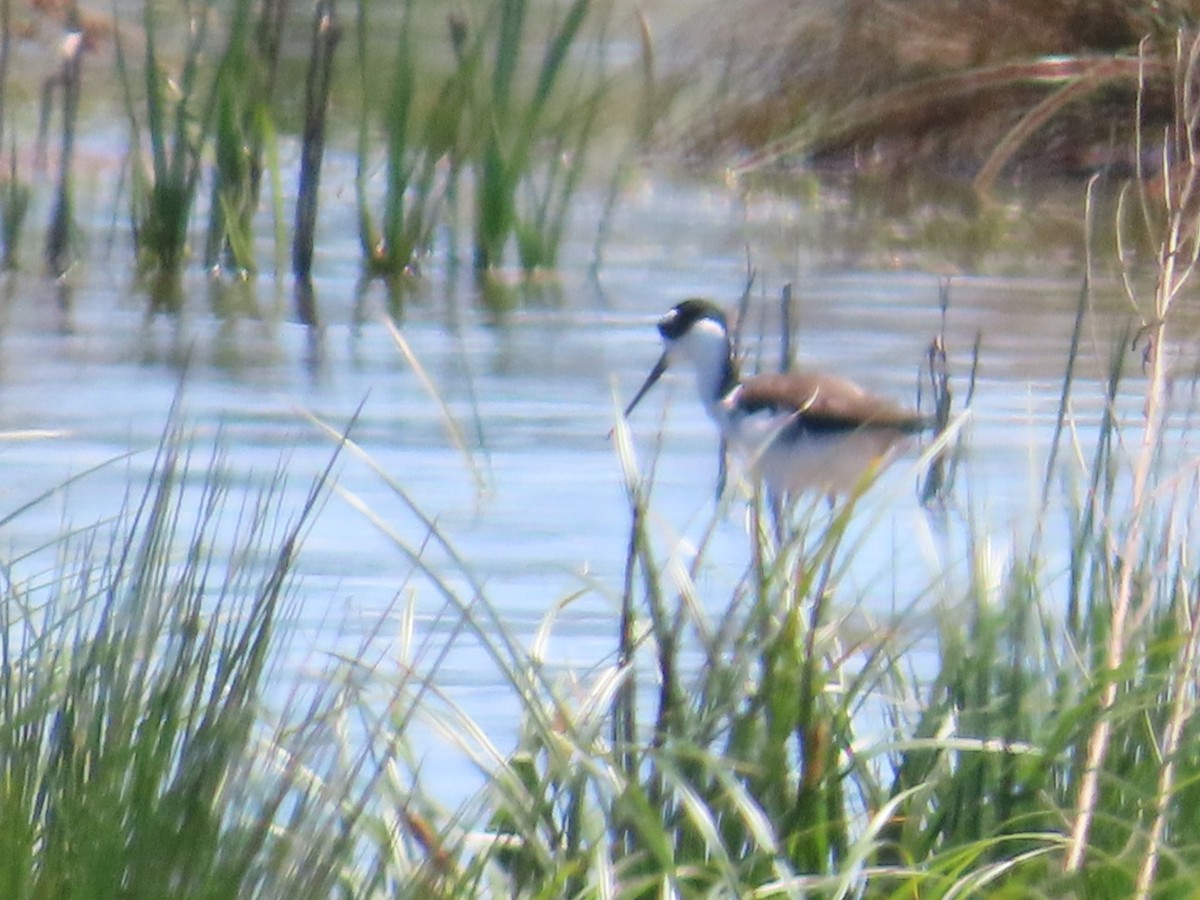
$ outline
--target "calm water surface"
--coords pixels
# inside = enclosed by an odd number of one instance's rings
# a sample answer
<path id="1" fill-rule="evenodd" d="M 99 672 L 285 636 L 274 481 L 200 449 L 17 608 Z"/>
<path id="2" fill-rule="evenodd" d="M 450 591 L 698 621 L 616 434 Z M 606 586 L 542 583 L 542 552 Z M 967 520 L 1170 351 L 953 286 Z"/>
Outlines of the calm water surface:
<path id="1" fill-rule="evenodd" d="M 585 679 L 591 667 L 612 662 L 628 515 L 619 466 L 608 438 L 616 403 L 628 398 L 660 351 L 652 322 L 685 295 L 703 294 L 732 307 L 744 287 L 748 256 L 757 272 L 752 309 L 772 314 L 783 282 L 793 281 L 800 308 L 799 354 L 803 364 L 835 370 L 899 401 L 914 403 L 918 366 L 940 323 L 938 261 L 915 259 L 899 268 L 848 267 L 812 245 L 831 209 L 767 197 L 746 200 L 729 187 L 646 179 L 625 195 L 596 280 L 588 275 L 600 196 L 583 200 L 558 296 L 521 307 L 498 322 L 435 265 L 428 286 L 405 306 L 402 333 L 447 404 L 465 439 L 466 452 L 449 439 L 444 414 L 382 325 L 383 292 L 356 293 L 357 255 L 349 174 L 332 168 L 333 194 L 318 244 L 320 330 L 295 322 L 288 293 L 264 277 L 246 293 L 258 314 L 214 313 L 213 293 L 201 279 L 193 283 L 181 317 L 151 316 L 127 279 L 125 250 L 95 239 L 69 290 L 28 275 L 7 282 L 0 311 L 0 431 L 44 429 L 54 436 L 1 443 L 0 514 L 66 479 L 135 449 L 138 453 L 89 475 L 3 527 L 0 550 L 10 560 L 117 510 L 130 485 L 146 474 L 181 378 L 183 415 L 200 448 L 222 445 L 236 485 L 267 485 L 282 461 L 289 475 L 286 506 L 294 509 L 335 448 L 303 413 L 341 427 L 362 404 L 353 437 L 454 543 L 511 631 L 527 645 L 559 601 L 588 589 L 558 613 L 548 659 Z M 974 335 L 983 334 L 980 380 L 968 434 L 969 454 L 949 519 L 973 510 L 980 528 L 1007 541 L 1033 506 L 1056 406 L 1079 284 L 1072 267 L 1029 259 L 1024 274 L 1000 277 L 963 272 L 953 279 L 947 334 L 962 391 Z M 298 594 L 285 668 L 322 671 L 331 652 L 385 659 L 399 652 L 399 619 L 406 602 L 417 607 L 417 644 L 433 648 L 454 631 L 442 599 L 387 536 L 340 493 L 326 503 L 300 556 Z M 713 516 L 717 441 L 686 380 L 659 389 L 631 423 L 643 463 L 657 453 L 656 526 L 663 552 L 683 552 Z M 894 466 L 863 506 L 864 547 L 848 577 L 846 597 L 881 615 L 906 604 L 955 561 L 918 502 L 910 460 Z M 471 637 L 457 637 L 435 680 L 502 749 L 514 740 L 517 707 L 498 672 Z M 413 548 L 427 536 L 424 527 L 369 467 L 347 455 L 336 466 L 338 488 L 370 509 Z M 719 612 L 746 561 L 747 543 L 736 503 L 718 527 L 699 585 L 706 602 Z M 423 771 L 425 784 L 454 797 L 471 782 L 471 765 L 456 754 L 440 754 Z M 1084 432 L 1099 414 L 1098 364 L 1089 358 L 1076 409 Z M 425 559 L 451 585 L 466 592 L 466 578 L 445 555 L 431 550 Z M 1122 316 L 1100 291 L 1096 345 L 1107 354 L 1107 330 Z M 38 554 L 20 561 L 13 577 L 36 579 L 48 561 Z M 97 203 L 96 235 L 112 213 Z"/>

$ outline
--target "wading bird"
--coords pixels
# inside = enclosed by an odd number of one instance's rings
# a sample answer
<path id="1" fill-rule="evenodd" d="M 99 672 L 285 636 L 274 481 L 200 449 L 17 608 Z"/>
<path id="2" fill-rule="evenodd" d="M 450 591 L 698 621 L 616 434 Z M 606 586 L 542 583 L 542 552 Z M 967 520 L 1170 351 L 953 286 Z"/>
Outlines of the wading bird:
<path id="1" fill-rule="evenodd" d="M 819 491 L 829 495 L 851 493 L 863 482 L 864 476 L 885 466 L 909 437 L 933 425 L 930 419 L 872 394 L 848 380 L 817 372 L 792 372 L 740 378 L 726 317 L 718 306 L 704 299 L 687 299 L 669 310 L 656 325 L 665 345 L 663 354 L 625 410 L 627 417 L 667 369 L 684 361 L 692 366 L 700 399 L 727 443 L 747 465 L 750 475 L 764 483 L 772 500 L 777 503 L 807 491 Z"/>

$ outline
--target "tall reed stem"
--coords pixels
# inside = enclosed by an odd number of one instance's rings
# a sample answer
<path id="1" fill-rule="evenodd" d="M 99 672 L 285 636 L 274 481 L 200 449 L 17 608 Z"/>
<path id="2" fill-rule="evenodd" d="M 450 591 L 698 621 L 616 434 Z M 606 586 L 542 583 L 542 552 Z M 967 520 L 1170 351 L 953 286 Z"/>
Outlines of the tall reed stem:
<path id="1" fill-rule="evenodd" d="M 1155 594 L 1148 591 L 1143 599 L 1135 596 L 1135 585 L 1150 508 L 1150 480 L 1163 430 L 1166 371 L 1162 347 L 1167 335 L 1169 314 L 1196 266 L 1198 250 L 1193 222 L 1195 202 L 1200 199 L 1200 158 L 1197 153 L 1195 129 L 1200 122 L 1200 98 L 1195 87 L 1200 63 L 1200 39 L 1194 39 L 1185 52 L 1182 34 L 1177 39 L 1176 120 L 1163 151 L 1163 206 L 1167 226 L 1159 250 L 1153 317 L 1143 330 L 1146 385 L 1140 448 L 1133 467 L 1128 527 L 1121 553 L 1121 562 L 1105 654 L 1107 677 L 1100 696 L 1100 714 L 1088 739 L 1085 761 L 1065 863 L 1066 872 L 1078 872 L 1082 868 L 1099 797 L 1100 779 L 1113 733 L 1113 711 L 1120 693 L 1120 681 L 1116 676 L 1124 664 L 1129 641 Z M 1150 871 L 1139 873 L 1139 883 L 1153 881 L 1154 852 L 1147 856 Z"/>
<path id="2" fill-rule="evenodd" d="M 305 117 L 300 177 L 296 213 L 296 230 L 293 246 L 293 275 L 300 280 L 308 280 L 311 276 L 321 163 L 324 151 L 328 101 L 332 79 L 333 58 L 340 34 L 336 13 L 336 0 L 320 0 L 315 13 L 311 55 L 306 87 Z"/>
<path id="3" fill-rule="evenodd" d="M 0 0 L 0 148 L 3 148 L 3 139 L 5 135 L 5 121 L 8 77 L 10 60 L 11 34 L 11 0 Z"/>
<path id="4" fill-rule="evenodd" d="M 59 71 L 47 82 L 44 115 L 48 115 L 49 97 L 54 86 L 60 88 L 62 104 L 62 123 L 59 170 L 54 207 L 47 236 L 45 256 L 49 273 L 57 277 L 65 274 L 70 263 L 71 195 L 71 174 L 81 81 L 83 46 L 83 37 L 78 21 L 78 12 L 72 9 L 68 24 L 68 32 L 61 45 L 61 62 Z"/>

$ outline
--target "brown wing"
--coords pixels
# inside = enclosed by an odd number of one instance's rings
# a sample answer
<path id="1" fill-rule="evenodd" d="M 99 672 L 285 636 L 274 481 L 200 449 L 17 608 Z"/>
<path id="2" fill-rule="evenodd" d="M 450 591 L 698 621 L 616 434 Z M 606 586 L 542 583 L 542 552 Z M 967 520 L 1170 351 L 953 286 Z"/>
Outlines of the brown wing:
<path id="1" fill-rule="evenodd" d="M 832 375 L 814 372 L 794 372 L 783 374 L 763 374 L 747 380 L 738 396 L 738 406 L 747 411 L 797 409 L 799 422 L 806 430 L 825 431 L 841 431 L 859 428 L 893 428 L 906 432 L 916 432 L 928 426 L 926 418 L 883 398 L 870 394 L 854 383 Z"/>

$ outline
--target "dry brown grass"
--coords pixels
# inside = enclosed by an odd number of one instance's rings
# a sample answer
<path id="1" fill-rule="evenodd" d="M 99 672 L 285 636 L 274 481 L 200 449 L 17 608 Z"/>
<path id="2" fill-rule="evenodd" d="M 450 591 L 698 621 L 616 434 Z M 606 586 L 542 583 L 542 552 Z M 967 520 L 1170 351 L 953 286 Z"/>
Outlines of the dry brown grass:
<path id="1" fill-rule="evenodd" d="M 1197 14 L 1182 2 L 1150 3 L 1127 0 L 822 0 L 801 4 L 775 0 L 755 0 L 726 13 L 713 6 L 681 29 L 669 56 L 680 62 L 678 71 L 711 73 L 700 114 L 688 116 L 681 134 L 689 152 L 709 159 L 741 155 L 751 166 L 796 157 L 821 164 L 891 169 L 923 166 L 991 180 L 1000 169 L 1018 166 L 1056 172 L 1091 171 L 1104 166 L 1132 167 L 1131 149 L 1139 78 L 1144 78 L 1143 125 L 1168 120 L 1171 107 L 1171 75 L 1176 33 L 1191 26 Z"/>

